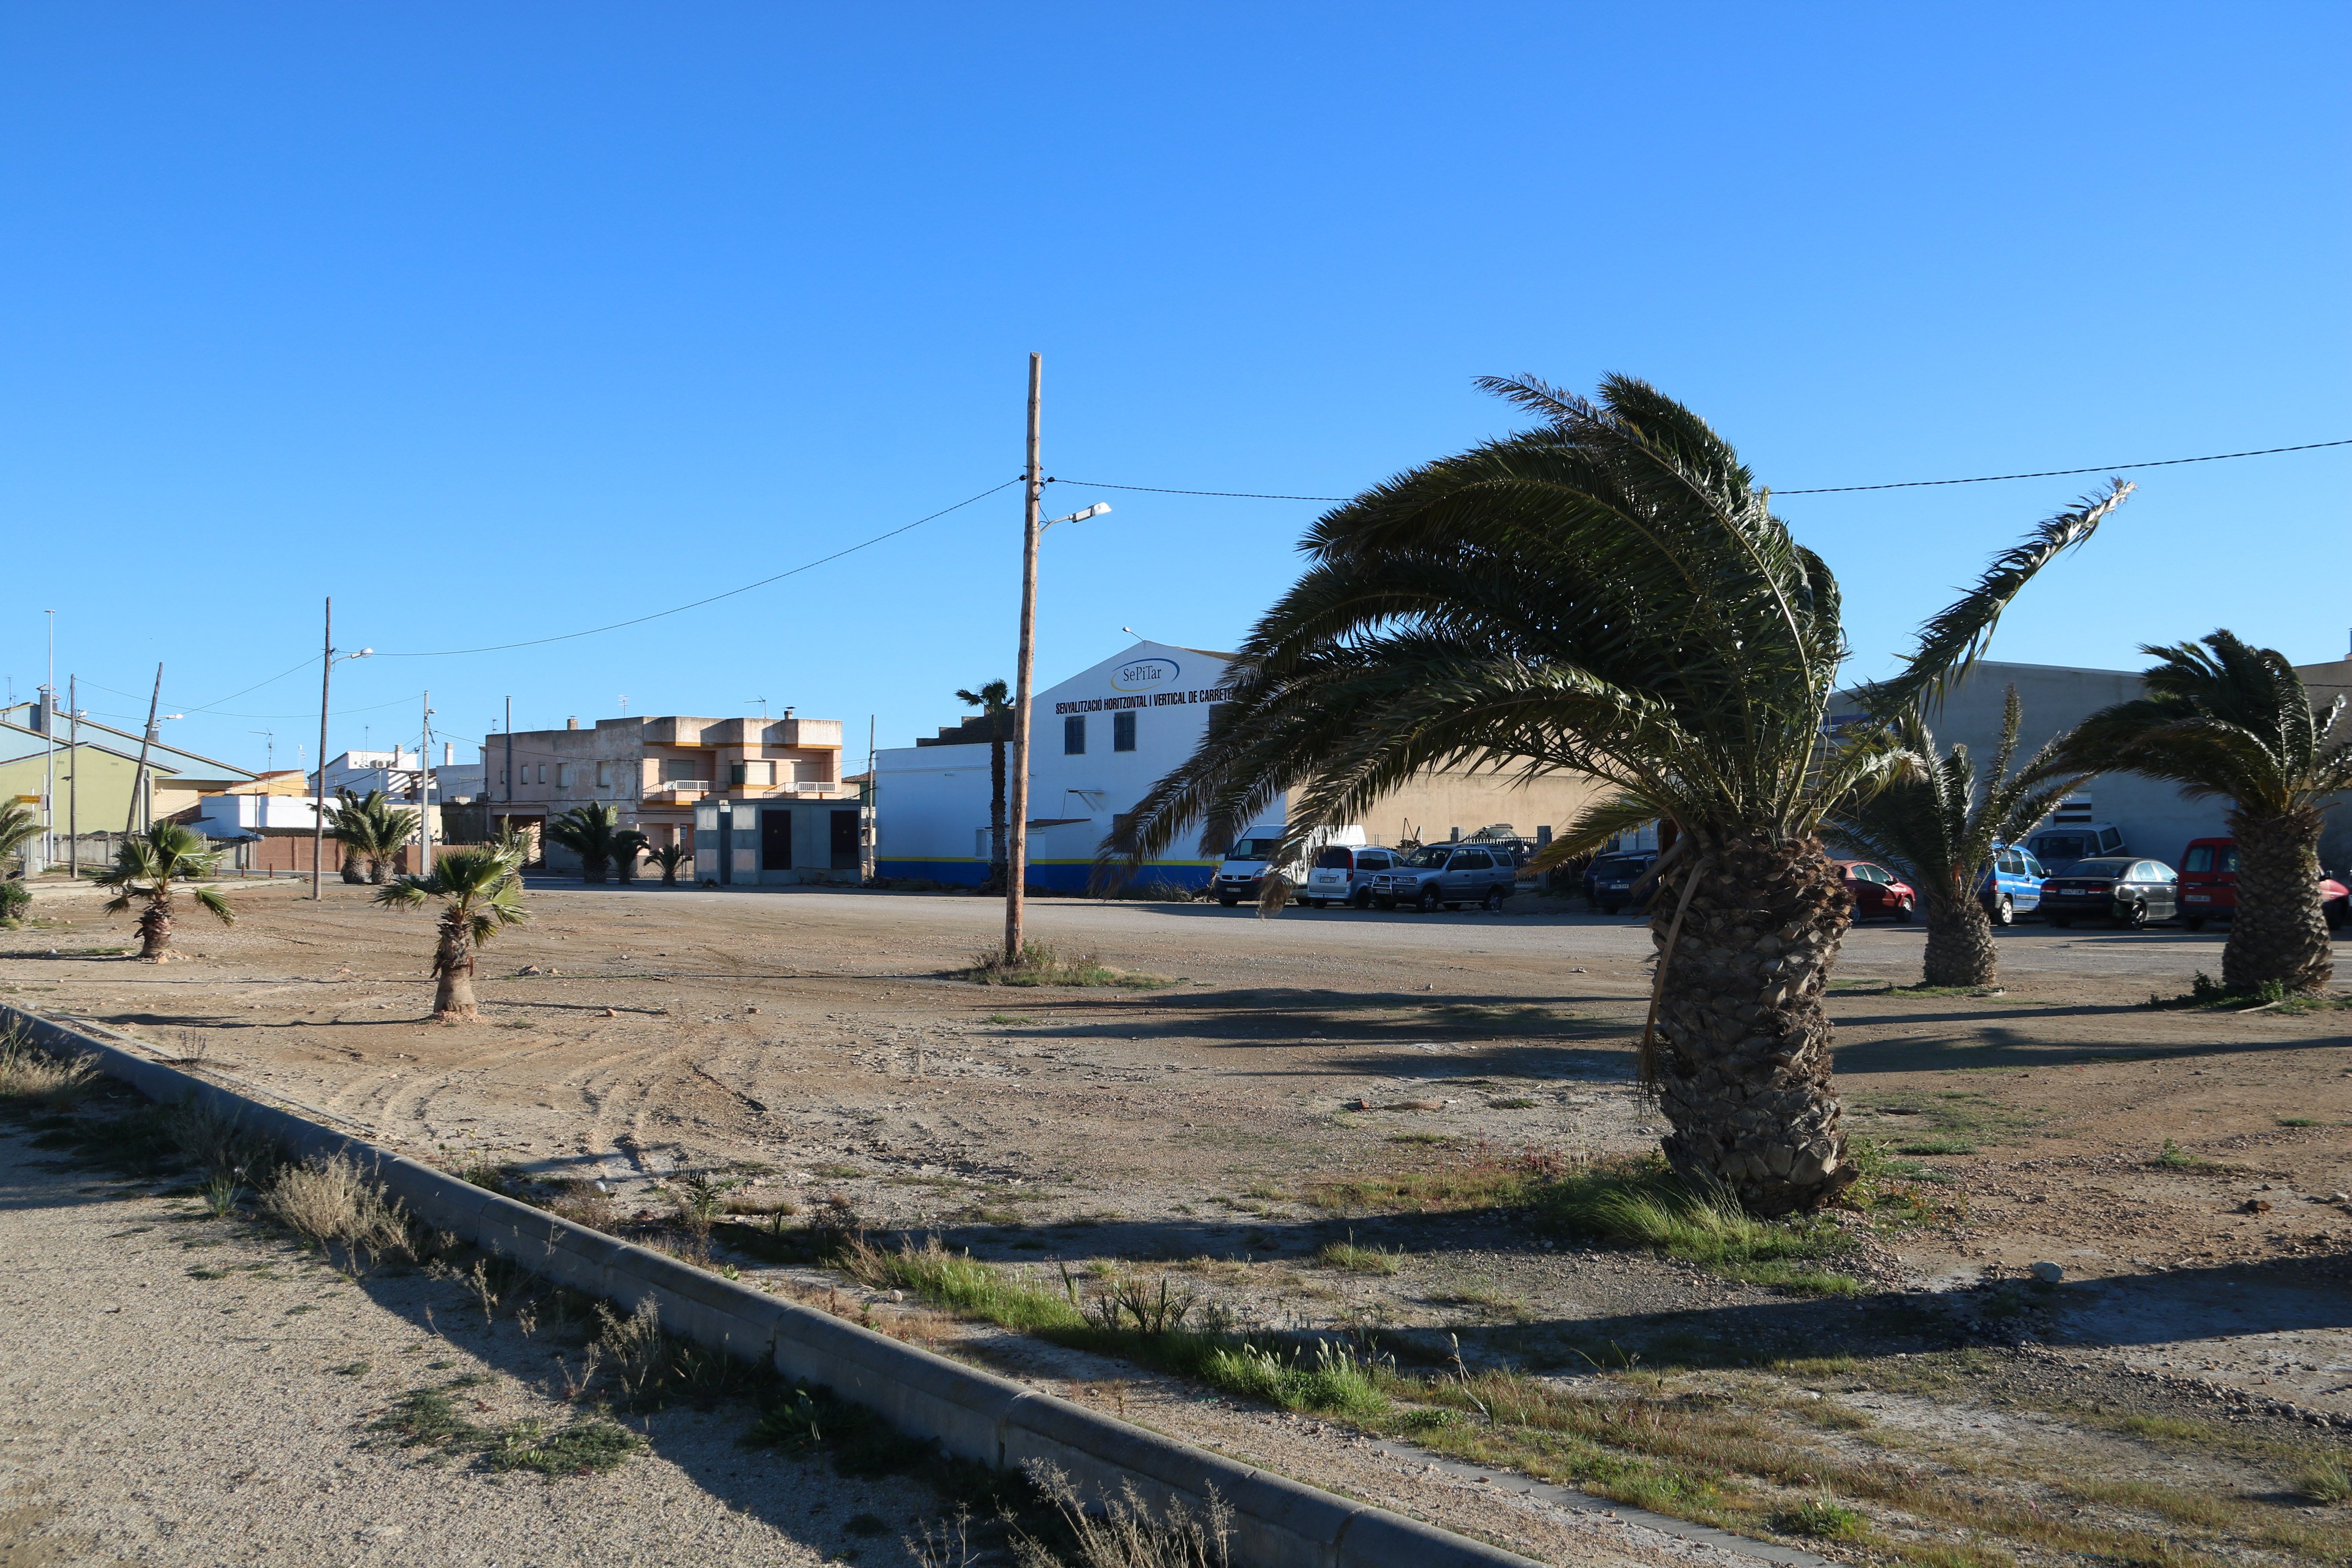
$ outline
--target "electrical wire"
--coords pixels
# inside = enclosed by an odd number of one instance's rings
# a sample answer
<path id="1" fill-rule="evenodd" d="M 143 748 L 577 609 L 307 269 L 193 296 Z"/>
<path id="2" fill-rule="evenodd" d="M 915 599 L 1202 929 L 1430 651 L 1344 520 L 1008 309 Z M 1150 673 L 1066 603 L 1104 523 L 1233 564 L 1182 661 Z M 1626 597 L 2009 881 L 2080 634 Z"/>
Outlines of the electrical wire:
<path id="1" fill-rule="evenodd" d="M 1908 488 L 1927 488 L 2139 469 L 2157 467 L 2177 466 L 2350 446 L 2350 438 L 2187 458 L 1963 478 L 1774 490 L 1776 496 L 1851 493 Z M 1347 497 L 1187 489 L 1067 479 L 1048 479 L 1047 483 L 1061 482 L 1096 489 L 1210 497 L 1339 503 L 1353 499 Z"/>
<path id="2" fill-rule="evenodd" d="M 737 596 L 866 549 L 971 505 L 1023 481 L 1017 477 L 908 523 L 786 571 L 692 602 L 616 623 L 564 634 L 504 644 L 457 649 L 401 652 L 376 651 L 375 658 L 406 658 L 452 657 L 509 650 L 570 640 L 647 623 Z"/>

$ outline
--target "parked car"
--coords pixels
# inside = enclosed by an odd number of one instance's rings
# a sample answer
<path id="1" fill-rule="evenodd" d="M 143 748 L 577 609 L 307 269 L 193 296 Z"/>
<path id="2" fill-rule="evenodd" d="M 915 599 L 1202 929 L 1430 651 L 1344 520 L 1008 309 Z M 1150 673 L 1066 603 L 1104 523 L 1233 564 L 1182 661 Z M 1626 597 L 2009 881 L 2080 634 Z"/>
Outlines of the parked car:
<path id="1" fill-rule="evenodd" d="M 2178 880 L 2180 923 L 2189 931 L 2200 931 L 2209 920 L 2226 920 L 2234 916 L 2238 853 L 2233 837 L 2214 837 L 2193 839 L 2184 850 Z M 2323 875 L 2320 885 L 2323 915 L 2331 928 L 2341 928 L 2352 915 L 2352 894 L 2344 882 Z"/>
<path id="2" fill-rule="evenodd" d="M 2019 914 L 2035 911 L 2041 907 L 2042 887 L 2048 874 L 2039 860 L 2023 847 L 1996 844 L 1990 861 L 1977 882 L 1977 894 L 1994 925 L 2011 925 Z"/>
<path id="3" fill-rule="evenodd" d="M 1498 910 L 1515 889 L 1517 867 L 1508 854 L 1498 856 L 1483 845 L 1433 844 L 1410 852 L 1397 867 L 1374 876 L 1370 901 L 1383 910 L 1408 903 L 1426 912 L 1475 903 Z"/>
<path id="4" fill-rule="evenodd" d="M 1842 860 L 1836 862 L 1853 902 L 1855 921 L 1884 917 L 1906 924 L 1913 920 L 1917 901 L 1916 889 L 1880 867 L 1869 862 Z"/>
<path id="5" fill-rule="evenodd" d="M 1286 830 L 1284 822 L 1255 825 L 1229 844 L 1210 888 L 1219 904 L 1231 908 L 1245 898 L 1254 901 L 1260 897 L 1272 856 L 1278 854 Z M 1363 828 L 1350 826 L 1318 831 L 1301 857 L 1276 868 L 1290 879 L 1294 886 L 1303 885 L 1308 875 L 1308 860 L 1330 845 L 1360 846 L 1366 841 Z"/>
<path id="6" fill-rule="evenodd" d="M 2119 927 L 2140 929 L 2154 921 L 2173 918 L 2178 911 L 2178 878 L 2172 868 L 2159 861 L 2099 857 L 2077 861 L 2064 872 L 2043 882 L 2042 912 L 2052 926 L 2066 928 L 2078 919 L 2104 919 Z"/>
<path id="7" fill-rule="evenodd" d="M 1343 902 L 1361 910 L 1371 903 L 1373 879 L 1381 873 L 1395 869 L 1401 853 L 1391 848 L 1339 846 L 1328 846 L 1317 853 L 1301 894 L 1308 907 L 1322 908 Z"/>
<path id="8" fill-rule="evenodd" d="M 1601 856 L 1585 871 L 1584 890 L 1588 904 L 1613 916 L 1635 899 L 1633 887 L 1654 865 L 1658 857 L 1654 850 Z"/>
<path id="9" fill-rule="evenodd" d="M 2094 857 L 2120 857 L 2131 852 L 2123 834 L 2111 824 L 2091 823 L 2048 826 L 2028 837 L 2023 847 L 2047 869 L 2045 875 L 2062 874 L 2076 861 Z"/>

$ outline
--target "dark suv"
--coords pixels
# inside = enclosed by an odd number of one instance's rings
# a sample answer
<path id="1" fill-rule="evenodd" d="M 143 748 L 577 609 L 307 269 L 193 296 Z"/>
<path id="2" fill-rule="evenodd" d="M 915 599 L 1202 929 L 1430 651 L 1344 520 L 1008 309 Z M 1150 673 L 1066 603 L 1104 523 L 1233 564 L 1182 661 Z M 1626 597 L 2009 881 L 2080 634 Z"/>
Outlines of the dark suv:
<path id="1" fill-rule="evenodd" d="M 1655 851 L 1601 856 L 1594 860 L 1585 874 L 1584 890 L 1588 903 L 1613 916 L 1634 900 L 1633 887 L 1652 868 L 1658 858 Z"/>
<path id="2" fill-rule="evenodd" d="M 1515 889 L 1517 864 L 1508 850 L 1498 852 L 1485 845 L 1433 844 L 1406 854 L 1394 868 L 1374 877 L 1370 900 L 1378 908 L 1391 909 L 1406 903 L 1427 912 L 1475 903 L 1497 911 Z"/>

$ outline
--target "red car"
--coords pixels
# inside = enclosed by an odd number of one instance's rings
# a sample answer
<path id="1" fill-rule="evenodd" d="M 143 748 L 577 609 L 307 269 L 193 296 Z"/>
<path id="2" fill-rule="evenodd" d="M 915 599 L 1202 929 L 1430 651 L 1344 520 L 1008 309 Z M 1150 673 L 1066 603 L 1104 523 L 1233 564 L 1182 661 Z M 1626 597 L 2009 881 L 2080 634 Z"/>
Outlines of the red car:
<path id="1" fill-rule="evenodd" d="M 1880 917 L 1908 924 L 1913 920 L 1917 901 L 1914 889 L 1874 863 L 1843 860 L 1836 862 L 1853 901 L 1856 921 Z"/>
<path id="2" fill-rule="evenodd" d="M 2181 925 L 2192 931 L 2201 929 L 2208 920 L 2231 918 L 2234 912 L 2238 855 L 2233 838 L 2215 837 L 2192 840 L 2184 851 L 2179 879 L 2179 907 Z M 2323 876 L 2320 887 L 2324 916 L 2330 928 L 2342 927 L 2352 915 L 2352 892 L 2339 880 Z"/>

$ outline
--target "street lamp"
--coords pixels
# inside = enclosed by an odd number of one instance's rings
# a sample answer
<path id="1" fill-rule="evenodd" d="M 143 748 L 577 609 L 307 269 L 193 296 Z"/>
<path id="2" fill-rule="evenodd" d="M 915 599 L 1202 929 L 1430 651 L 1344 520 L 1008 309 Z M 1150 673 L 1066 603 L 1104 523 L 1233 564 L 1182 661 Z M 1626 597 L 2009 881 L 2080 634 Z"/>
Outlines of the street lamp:
<path id="1" fill-rule="evenodd" d="M 1040 520 L 1043 482 L 1040 465 L 1041 437 L 1042 355 L 1031 354 L 1026 463 L 1024 477 L 1024 549 L 1016 679 L 1014 747 L 1008 829 L 1005 936 L 1005 963 L 1017 965 L 1023 952 L 1034 644 L 1038 552 L 1043 535 L 1051 526 L 1089 520 L 1111 512 L 1108 503 L 1099 503 L 1047 522 Z"/>
<path id="2" fill-rule="evenodd" d="M 331 645 L 331 598 L 326 601 L 325 641 L 323 647 L 319 765 L 314 803 L 313 900 L 322 900 L 323 821 L 324 797 L 326 788 L 325 765 L 331 670 L 337 663 L 373 656 L 372 647 L 339 655 Z"/>

